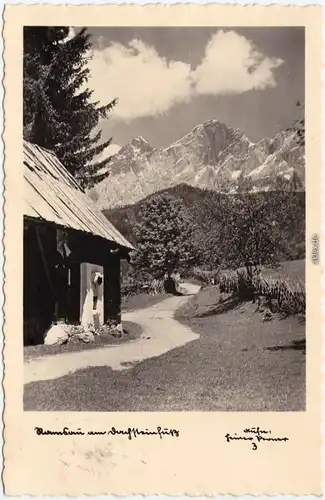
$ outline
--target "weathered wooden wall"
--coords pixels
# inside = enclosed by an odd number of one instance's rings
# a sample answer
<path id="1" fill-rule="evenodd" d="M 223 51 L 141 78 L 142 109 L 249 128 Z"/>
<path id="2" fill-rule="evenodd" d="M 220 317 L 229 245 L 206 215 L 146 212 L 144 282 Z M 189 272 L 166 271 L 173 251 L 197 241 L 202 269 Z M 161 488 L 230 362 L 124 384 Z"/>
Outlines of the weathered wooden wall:
<path id="1" fill-rule="evenodd" d="M 50 326 L 53 317 L 55 300 L 55 273 L 53 248 L 55 240 L 55 233 L 52 228 L 41 225 L 31 224 L 25 220 L 24 227 L 23 256 L 24 267 L 23 272 L 23 305 L 24 327 L 24 344 L 42 343 L 44 331 Z"/>

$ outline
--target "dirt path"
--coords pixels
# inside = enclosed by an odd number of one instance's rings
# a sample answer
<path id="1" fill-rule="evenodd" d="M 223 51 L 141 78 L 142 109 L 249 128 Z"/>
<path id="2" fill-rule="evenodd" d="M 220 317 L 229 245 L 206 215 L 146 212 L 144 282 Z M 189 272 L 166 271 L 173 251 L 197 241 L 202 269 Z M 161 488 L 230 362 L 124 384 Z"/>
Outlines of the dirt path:
<path id="1" fill-rule="evenodd" d="M 199 286 L 184 282 L 182 289 L 186 295 L 171 297 L 153 306 L 124 314 L 122 319 L 141 325 L 143 332 L 140 338 L 126 344 L 106 347 L 85 351 L 44 357 L 26 362 L 24 366 L 24 384 L 33 382 L 58 378 L 85 368 L 105 366 L 114 370 L 125 370 L 146 359 L 159 356 L 170 350 L 184 345 L 200 337 L 188 327 L 182 325 L 174 319 L 174 311 L 188 300 L 189 296 L 198 292 Z"/>

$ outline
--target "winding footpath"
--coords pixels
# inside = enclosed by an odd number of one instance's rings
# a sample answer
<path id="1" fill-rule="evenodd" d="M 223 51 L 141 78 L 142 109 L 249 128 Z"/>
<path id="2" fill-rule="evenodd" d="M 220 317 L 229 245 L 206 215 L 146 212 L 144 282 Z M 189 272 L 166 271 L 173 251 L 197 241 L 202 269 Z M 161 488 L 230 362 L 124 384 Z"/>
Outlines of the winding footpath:
<path id="1" fill-rule="evenodd" d="M 175 311 L 194 294 L 199 291 L 199 286 L 188 283 L 182 283 L 182 290 L 185 295 L 168 298 L 153 306 L 135 311 L 128 312 L 123 315 L 123 320 L 139 324 L 143 330 L 142 335 L 134 341 L 116 346 L 109 346 L 92 350 L 42 357 L 24 363 L 24 384 L 38 381 L 51 380 L 91 367 L 108 367 L 114 370 L 125 370 L 146 359 L 156 357 L 199 338 L 198 334 L 194 333 L 191 329 L 179 323 L 174 317 Z"/>

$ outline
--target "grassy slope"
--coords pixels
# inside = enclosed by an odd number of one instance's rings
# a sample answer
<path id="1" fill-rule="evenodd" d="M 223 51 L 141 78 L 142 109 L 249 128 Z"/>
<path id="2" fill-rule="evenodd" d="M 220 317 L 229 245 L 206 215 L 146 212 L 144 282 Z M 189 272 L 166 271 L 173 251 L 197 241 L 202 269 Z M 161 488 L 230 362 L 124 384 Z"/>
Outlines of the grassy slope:
<path id="1" fill-rule="evenodd" d="M 305 283 L 305 262 L 304 258 L 299 260 L 287 261 L 280 263 L 279 268 L 274 270 L 263 270 L 264 274 L 271 276 L 281 276 L 288 277 L 292 279 L 298 279 L 301 283 Z"/>
<path id="2" fill-rule="evenodd" d="M 149 307 L 154 305 L 169 297 L 165 294 L 151 295 L 142 293 L 140 294 L 129 297 L 122 298 L 122 313 L 125 312 L 132 311 Z"/>
<path id="3" fill-rule="evenodd" d="M 192 297 L 189 301 L 176 312 L 176 317 L 180 319 L 189 318 L 193 318 L 197 316 L 202 316 L 222 313 L 235 308 L 240 305 L 240 304 L 230 299 L 224 303 L 219 303 L 219 291 L 218 286 L 210 286 L 205 288 L 196 295 Z M 277 269 L 263 268 L 262 273 L 265 276 L 270 276 L 275 277 L 284 276 L 294 280 L 298 280 L 303 284 L 305 281 L 305 259 L 293 261 L 286 261 L 280 264 Z"/>

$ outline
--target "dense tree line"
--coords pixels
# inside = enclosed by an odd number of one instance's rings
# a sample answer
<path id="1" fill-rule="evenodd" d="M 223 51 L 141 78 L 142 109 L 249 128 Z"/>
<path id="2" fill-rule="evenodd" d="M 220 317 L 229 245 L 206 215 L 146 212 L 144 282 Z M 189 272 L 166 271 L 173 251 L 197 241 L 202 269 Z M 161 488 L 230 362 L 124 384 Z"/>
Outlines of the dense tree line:
<path id="1" fill-rule="evenodd" d="M 237 196 L 221 197 L 218 203 L 214 203 L 213 197 L 207 196 L 201 206 L 200 224 L 196 236 L 196 243 L 198 247 L 204 239 L 201 252 L 202 266 L 212 269 L 219 267 L 234 269 L 243 266 L 246 261 L 251 261 L 257 264 L 270 265 L 280 261 L 300 258 L 304 257 L 304 200 L 301 193 L 297 193 L 293 191 L 276 191 L 269 193 L 241 194 Z"/>
<path id="2" fill-rule="evenodd" d="M 187 268 L 194 263 L 209 271 L 220 267 L 234 269 L 241 266 L 249 259 L 259 264 L 270 265 L 280 261 L 305 258 L 305 193 L 289 189 L 283 189 L 271 192 L 245 193 L 229 196 L 206 190 L 202 190 L 183 185 L 166 191 L 163 197 L 161 193 L 150 196 L 148 199 L 131 206 L 104 212 L 126 237 L 137 245 L 148 270 L 153 263 L 144 256 L 151 252 L 153 259 L 156 251 L 163 263 L 162 243 L 166 241 L 180 250 L 184 245 L 184 256 L 190 247 L 193 259 L 186 267 L 184 260 L 182 265 Z M 182 221 L 179 225 L 179 230 L 183 235 L 182 241 L 176 241 L 172 233 L 167 231 L 174 208 L 170 211 L 168 206 L 175 203 L 182 214 Z M 153 222 L 151 207 L 155 207 L 157 223 Z"/>

